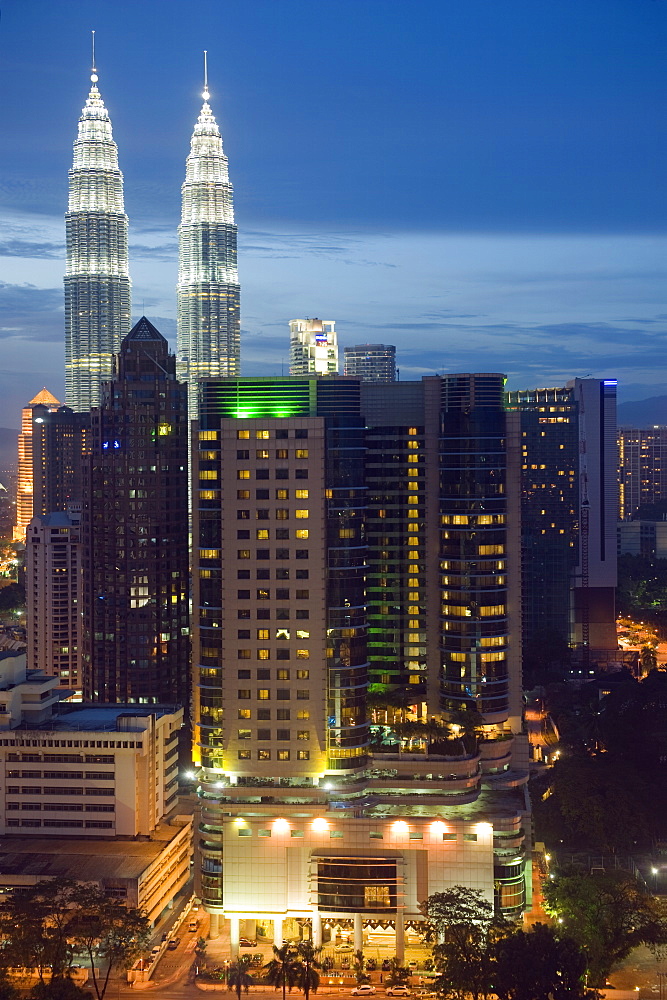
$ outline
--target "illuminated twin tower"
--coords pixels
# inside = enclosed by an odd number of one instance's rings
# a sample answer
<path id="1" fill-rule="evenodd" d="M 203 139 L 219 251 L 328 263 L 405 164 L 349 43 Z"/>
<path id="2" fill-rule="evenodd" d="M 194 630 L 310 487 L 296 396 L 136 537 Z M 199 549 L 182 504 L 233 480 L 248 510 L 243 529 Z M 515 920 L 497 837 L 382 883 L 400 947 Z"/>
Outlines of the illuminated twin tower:
<path id="1" fill-rule="evenodd" d="M 66 250 L 65 301 L 66 325 L 66 405 L 77 411 L 86 411 L 100 403 L 102 383 L 113 377 L 113 359 L 131 325 L 131 291 L 128 262 L 128 218 L 124 211 L 123 182 L 109 116 L 97 86 L 98 79 L 94 57 L 90 91 L 80 119 L 69 178 L 69 201 L 66 219 Z M 182 194 L 182 217 L 179 233 L 177 376 L 189 384 L 192 415 L 196 412 L 196 385 L 201 378 L 239 375 L 240 339 L 240 292 L 237 269 L 237 229 L 234 223 L 232 191 L 219 128 L 208 102 L 209 96 L 205 63 L 204 102 L 192 136 Z"/>

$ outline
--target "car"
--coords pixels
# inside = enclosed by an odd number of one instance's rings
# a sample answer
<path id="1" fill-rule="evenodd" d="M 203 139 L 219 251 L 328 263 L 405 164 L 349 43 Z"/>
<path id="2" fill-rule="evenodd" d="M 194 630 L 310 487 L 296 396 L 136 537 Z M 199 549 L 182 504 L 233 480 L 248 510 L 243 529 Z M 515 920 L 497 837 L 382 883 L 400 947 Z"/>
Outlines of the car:
<path id="1" fill-rule="evenodd" d="M 411 990 L 407 986 L 403 985 L 395 985 L 387 988 L 385 992 L 389 996 L 411 996 Z"/>
<path id="2" fill-rule="evenodd" d="M 361 984 L 351 991 L 351 996 L 357 996 L 372 995 L 377 993 L 376 989 L 373 985 L 366 983 Z"/>
<path id="3" fill-rule="evenodd" d="M 354 946 L 349 942 L 342 942 L 336 945 L 334 949 L 337 952 L 354 952 Z"/>
<path id="4" fill-rule="evenodd" d="M 407 967 L 411 970 L 416 970 L 418 967 L 418 963 L 416 960 L 412 960 L 408 962 Z"/>
<path id="5" fill-rule="evenodd" d="M 390 971 L 391 967 L 391 963 L 388 959 L 384 959 L 382 963 L 381 968 L 383 972 L 388 971 Z"/>
<path id="6" fill-rule="evenodd" d="M 251 939 L 247 937 L 240 937 L 239 942 L 240 947 L 256 947 L 257 943 L 256 939 Z"/>
<path id="7" fill-rule="evenodd" d="M 159 954 L 160 950 L 160 946 L 156 945 L 151 950 L 150 954 L 153 958 Z"/>
<path id="8" fill-rule="evenodd" d="M 194 919 L 193 919 L 189 921 L 188 927 L 188 931 L 191 932 L 196 932 L 198 928 L 198 920 Z"/>
<path id="9" fill-rule="evenodd" d="M 176 950 L 180 942 L 180 938 L 173 938 L 169 940 L 167 946 L 167 950 Z"/>

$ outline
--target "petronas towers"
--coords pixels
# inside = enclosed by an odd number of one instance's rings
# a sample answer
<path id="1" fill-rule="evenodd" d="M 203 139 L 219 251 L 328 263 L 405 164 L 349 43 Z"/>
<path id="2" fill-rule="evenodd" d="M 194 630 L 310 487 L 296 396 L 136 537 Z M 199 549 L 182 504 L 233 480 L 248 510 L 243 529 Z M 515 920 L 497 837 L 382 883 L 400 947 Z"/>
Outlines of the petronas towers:
<path id="1" fill-rule="evenodd" d="M 69 200 L 66 222 L 65 322 L 66 328 L 66 404 L 76 411 L 86 411 L 100 403 L 102 384 L 113 376 L 113 359 L 131 325 L 131 291 L 128 261 L 128 219 L 124 209 L 123 182 L 109 116 L 97 86 L 98 76 L 94 65 L 90 91 L 80 118 L 69 180 Z M 192 417 L 196 412 L 197 384 L 201 378 L 239 375 L 240 361 L 240 292 L 237 268 L 237 231 L 234 221 L 232 189 L 220 131 L 209 104 L 208 86 L 205 82 L 204 101 L 192 135 L 182 194 L 182 213 L 179 236 L 177 377 L 189 385 Z"/>
<path id="2" fill-rule="evenodd" d="M 111 378 L 113 370 L 113 355 L 118 352 L 121 339 L 130 330 L 131 312 L 128 260 L 128 219 L 124 211 L 122 175 L 118 167 L 118 151 L 112 135 L 111 123 L 97 86 L 98 77 L 93 66 L 90 92 L 80 118 L 74 149 L 73 166 L 69 173 L 69 202 L 66 217 L 66 271 L 65 280 L 66 354 L 66 405 L 77 411 L 86 411 L 99 402 L 102 382 Z"/>

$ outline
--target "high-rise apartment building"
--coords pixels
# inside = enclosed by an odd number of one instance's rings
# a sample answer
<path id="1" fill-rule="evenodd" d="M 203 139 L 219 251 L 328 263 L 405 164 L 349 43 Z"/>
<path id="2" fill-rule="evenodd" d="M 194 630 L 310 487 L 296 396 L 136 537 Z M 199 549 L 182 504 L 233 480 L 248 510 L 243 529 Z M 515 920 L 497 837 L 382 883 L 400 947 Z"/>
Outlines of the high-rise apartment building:
<path id="1" fill-rule="evenodd" d="M 523 590 L 524 641 L 536 642 L 555 635 L 587 655 L 617 650 L 615 619 L 617 483 L 616 446 L 616 382 L 611 380 L 575 379 L 561 387 L 508 392 L 508 407 L 519 415 L 521 442 Z"/>
<path id="2" fill-rule="evenodd" d="M 323 376 L 338 375 L 338 347 L 334 321 L 325 321 L 314 318 L 290 320 L 290 375 L 318 375 Z"/>
<path id="3" fill-rule="evenodd" d="M 186 178 L 182 188 L 182 212 L 179 230 L 178 319 L 177 377 L 189 385 L 191 417 L 197 417 L 197 384 L 203 378 L 237 376 L 240 370 L 240 290 L 237 266 L 237 228 L 234 221 L 233 192 L 219 128 L 208 101 L 210 96 L 205 82 L 204 102 L 191 138 L 191 150 L 186 162 Z"/>
<path id="4" fill-rule="evenodd" d="M 45 675 L 59 677 L 59 686 L 74 690 L 80 697 L 82 689 L 80 629 L 81 625 L 79 596 L 81 559 L 80 530 L 80 511 L 57 512 L 33 518 L 27 527 L 25 568 L 27 616 L 27 666 L 29 671 L 39 670 Z"/>
<path id="5" fill-rule="evenodd" d="M 121 339 L 129 331 L 131 312 L 128 260 L 128 220 L 124 210 L 122 175 L 118 167 L 117 146 L 113 139 L 111 122 L 97 86 L 98 76 L 93 66 L 90 91 L 79 122 L 72 168 L 69 173 L 69 200 L 66 221 L 65 328 L 65 404 L 76 411 L 86 411 L 100 402 L 102 382 L 112 377 L 114 354 L 118 351 Z"/>
<path id="6" fill-rule="evenodd" d="M 651 428 L 619 428 L 618 435 L 619 461 L 619 520 L 625 520 L 636 517 L 640 506 L 654 504 L 667 500 L 667 427 L 655 426 Z"/>
<path id="7" fill-rule="evenodd" d="M 217 933 L 221 918 L 229 919 L 233 951 L 238 949 L 241 919 L 280 942 L 306 920 L 318 945 L 336 922 L 348 921 L 356 950 L 379 921 L 393 930 L 398 957 L 403 957 L 408 932 L 420 923 L 419 903 L 429 894 L 458 882 L 481 889 L 502 913 L 520 913 L 525 903 L 524 850 L 526 764 L 522 761 L 518 541 L 518 477 L 507 448 L 502 375 L 454 375 L 395 385 L 367 385 L 353 378 L 295 378 L 214 380 L 204 383 L 194 470 L 194 616 L 195 756 L 200 769 L 200 891 Z M 408 749 L 391 732 L 391 704 L 397 695 L 407 718 L 425 723 Z M 469 736 L 442 744 L 433 736 L 434 718 Z M 474 719 L 482 737 L 470 737 L 468 722 Z"/>
<path id="8" fill-rule="evenodd" d="M 396 349 L 394 345 L 373 344 L 349 346 L 344 348 L 344 375 L 355 377 L 367 382 L 395 382 L 397 377 L 396 366 Z"/>
<path id="9" fill-rule="evenodd" d="M 114 380 L 105 386 L 102 404 L 92 412 L 90 467 L 82 518 L 82 556 L 83 670 L 84 694 L 87 700 L 152 704 L 173 703 L 187 705 L 189 685 L 189 588 L 187 466 L 188 432 L 186 386 L 175 379 L 175 357 L 169 353 L 166 340 L 144 316 L 122 341 Z"/>
<path id="10" fill-rule="evenodd" d="M 33 453 L 34 439 L 40 428 L 35 422 L 38 416 L 44 421 L 46 414 L 60 407 L 61 403 L 44 387 L 22 410 L 21 427 L 18 437 L 18 465 L 16 511 L 16 521 L 13 532 L 14 541 L 24 541 L 26 528 L 34 513 L 34 476 Z M 37 415 L 32 410 L 39 405 L 45 410 Z"/>

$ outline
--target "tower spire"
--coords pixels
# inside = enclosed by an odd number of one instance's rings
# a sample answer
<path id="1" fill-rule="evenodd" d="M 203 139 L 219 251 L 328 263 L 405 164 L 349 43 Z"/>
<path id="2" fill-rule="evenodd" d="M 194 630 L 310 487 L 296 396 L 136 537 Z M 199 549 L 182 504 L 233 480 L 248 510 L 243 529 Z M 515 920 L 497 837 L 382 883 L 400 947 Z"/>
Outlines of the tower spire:
<path id="1" fill-rule="evenodd" d="M 207 57 L 207 50 L 204 50 L 204 90 L 202 96 L 205 101 L 208 101 L 210 97 L 208 86 L 208 80 Z"/>
<path id="2" fill-rule="evenodd" d="M 95 30 L 91 30 L 92 46 L 92 55 L 91 78 L 91 82 L 95 84 L 98 82 L 98 76 L 96 67 L 95 46 Z"/>

